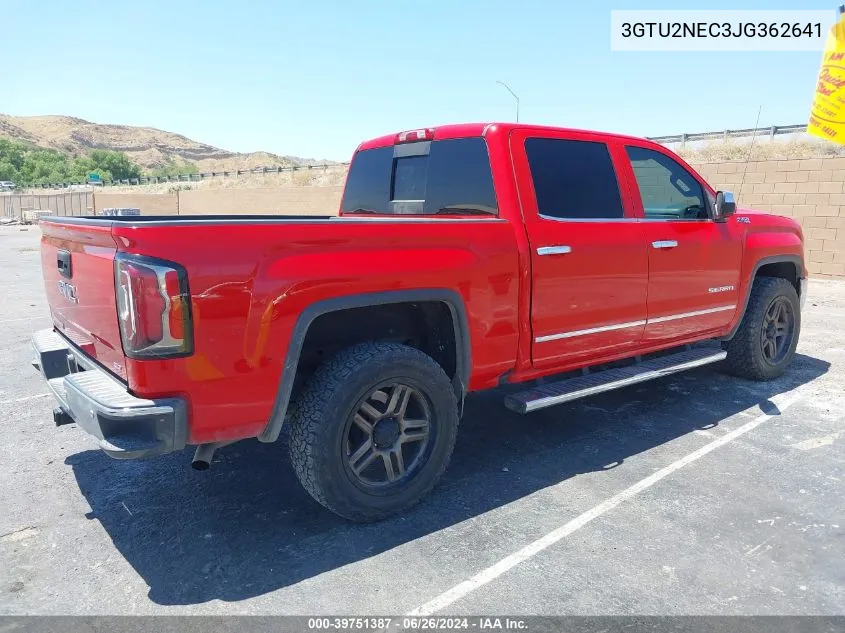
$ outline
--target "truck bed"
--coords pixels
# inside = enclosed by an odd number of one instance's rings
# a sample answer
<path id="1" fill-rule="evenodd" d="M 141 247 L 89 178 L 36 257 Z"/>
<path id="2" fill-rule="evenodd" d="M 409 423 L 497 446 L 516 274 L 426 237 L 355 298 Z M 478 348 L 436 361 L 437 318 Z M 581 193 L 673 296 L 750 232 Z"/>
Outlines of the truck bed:
<path id="1" fill-rule="evenodd" d="M 189 444 L 258 435 L 271 415 L 287 351 L 297 320 L 309 307 L 349 295 L 357 296 L 416 289 L 446 289 L 460 293 L 476 312 L 469 313 L 469 327 L 477 330 L 472 349 L 476 386 L 490 386 L 513 363 L 518 337 L 519 263 L 513 228 L 506 219 L 489 217 L 440 217 L 215 215 L 195 217 L 165 216 L 130 216 L 51 218 L 42 221 L 42 265 L 55 330 L 120 380 L 136 397 L 155 399 L 178 393 L 190 394 Z M 185 270 L 192 322 L 193 350 L 188 356 L 163 360 L 129 358 L 121 347 L 115 290 L 115 260 L 119 257 L 176 264 Z M 70 277 L 57 268 L 57 256 L 63 252 L 71 259 Z"/>

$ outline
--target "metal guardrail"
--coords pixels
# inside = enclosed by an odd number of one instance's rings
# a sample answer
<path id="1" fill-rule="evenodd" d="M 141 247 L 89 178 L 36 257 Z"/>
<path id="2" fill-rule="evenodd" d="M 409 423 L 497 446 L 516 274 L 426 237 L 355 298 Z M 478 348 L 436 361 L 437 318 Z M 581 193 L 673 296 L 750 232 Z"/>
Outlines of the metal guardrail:
<path id="1" fill-rule="evenodd" d="M 260 167 L 244 170 L 233 170 L 213 172 L 205 172 L 189 174 L 180 174 L 169 176 L 144 176 L 139 178 L 116 180 L 102 180 L 102 186 L 112 186 L 135 185 L 186 182 L 195 182 L 210 178 L 221 177 L 239 176 L 251 174 L 267 174 L 313 170 L 326 170 L 337 167 L 348 167 L 349 162 L 339 162 L 341 163 L 306 165 L 299 165 L 268 167 Z M 69 181 L 60 183 L 22 184 L 18 187 L 22 189 L 40 188 L 45 189 L 64 189 L 76 186 L 100 186 L 86 181 Z"/>
<path id="2" fill-rule="evenodd" d="M 751 128 L 710 132 L 694 133 L 686 133 L 673 135 L 653 137 L 646 137 L 650 140 L 661 144 L 678 142 L 682 143 L 703 140 L 707 140 L 722 139 L 726 141 L 731 138 L 737 138 L 756 135 L 760 136 L 767 135 L 771 138 L 780 135 L 802 133 L 806 132 L 807 128 L 806 124 L 799 125 L 773 126 L 758 128 Z"/>

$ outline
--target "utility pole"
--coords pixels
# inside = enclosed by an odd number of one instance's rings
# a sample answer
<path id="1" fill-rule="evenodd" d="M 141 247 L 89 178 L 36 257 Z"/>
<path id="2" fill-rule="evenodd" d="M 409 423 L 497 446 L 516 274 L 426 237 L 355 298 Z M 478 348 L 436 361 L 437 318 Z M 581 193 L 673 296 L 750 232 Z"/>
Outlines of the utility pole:
<path id="1" fill-rule="evenodd" d="M 516 122 L 519 122 L 519 98 L 509 86 L 505 83 L 497 80 L 496 82 L 506 88 L 508 91 L 514 98 L 516 102 Z"/>

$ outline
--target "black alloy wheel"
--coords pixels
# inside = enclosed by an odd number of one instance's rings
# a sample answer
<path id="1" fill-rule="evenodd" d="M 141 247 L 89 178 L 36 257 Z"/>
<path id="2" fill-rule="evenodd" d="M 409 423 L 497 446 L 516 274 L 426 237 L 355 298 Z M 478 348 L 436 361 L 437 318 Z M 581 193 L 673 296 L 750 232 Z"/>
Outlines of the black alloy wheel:
<path id="1" fill-rule="evenodd" d="M 376 387 L 363 399 L 347 424 L 345 436 L 345 465 L 358 484 L 364 487 L 377 488 L 393 485 L 401 485 L 415 474 L 426 456 L 431 428 L 431 407 L 424 394 L 420 390 L 402 382 L 390 382 Z"/>

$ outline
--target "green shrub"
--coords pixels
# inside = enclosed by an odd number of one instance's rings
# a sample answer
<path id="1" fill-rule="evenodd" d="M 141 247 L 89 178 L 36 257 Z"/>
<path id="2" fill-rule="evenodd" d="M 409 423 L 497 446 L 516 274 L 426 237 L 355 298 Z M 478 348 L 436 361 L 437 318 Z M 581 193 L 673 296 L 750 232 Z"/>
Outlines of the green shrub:
<path id="1" fill-rule="evenodd" d="M 138 178 L 142 175 L 142 168 L 130 160 L 124 153 L 107 150 L 92 150 L 88 155 L 73 157 L 53 149 L 43 148 L 6 138 L 0 138 L 0 180 L 9 180 L 21 185 L 32 185 L 83 181 L 92 173 L 98 173 L 103 180 L 120 180 Z"/>

